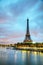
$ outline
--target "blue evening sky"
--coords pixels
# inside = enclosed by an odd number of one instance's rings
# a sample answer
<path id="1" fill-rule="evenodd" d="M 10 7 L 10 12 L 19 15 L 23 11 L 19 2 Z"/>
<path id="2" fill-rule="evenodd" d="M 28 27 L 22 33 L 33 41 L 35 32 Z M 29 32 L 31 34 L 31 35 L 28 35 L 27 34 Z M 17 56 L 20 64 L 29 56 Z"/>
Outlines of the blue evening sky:
<path id="1" fill-rule="evenodd" d="M 27 23 L 26 19 L 29 18 L 29 22 L 30 30 L 29 28 L 30 32 L 31 38 L 33 41 L 34 42 L 43 42 L 43 0 L 0 0 L 0 43 L 12 43 L 19 42 L 23 42 L 24 38 L 25 40 L 26 28 L 26 21 Z"/>

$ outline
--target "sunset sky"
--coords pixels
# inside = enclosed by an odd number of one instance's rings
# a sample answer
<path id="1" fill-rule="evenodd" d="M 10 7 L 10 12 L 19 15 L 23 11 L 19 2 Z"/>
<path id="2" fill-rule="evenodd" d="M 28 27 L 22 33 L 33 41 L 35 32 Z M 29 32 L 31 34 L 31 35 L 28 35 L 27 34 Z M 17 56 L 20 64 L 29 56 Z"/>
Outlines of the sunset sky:
<path id="1" fill-rule="evenodd" d="M 24 38 L 25 40 L 26 28 L 26 21 L 27 23 L 26 19 L 29 18 L 29 22 L 30 30 L 29 28 L 30 32 L 31 38 L 34 42 L 43 42 L 43 0 L 0 0 L 0 43 L 6 43 L 4 44 L 9 43 L 22 42 L 23 42 Z"/>

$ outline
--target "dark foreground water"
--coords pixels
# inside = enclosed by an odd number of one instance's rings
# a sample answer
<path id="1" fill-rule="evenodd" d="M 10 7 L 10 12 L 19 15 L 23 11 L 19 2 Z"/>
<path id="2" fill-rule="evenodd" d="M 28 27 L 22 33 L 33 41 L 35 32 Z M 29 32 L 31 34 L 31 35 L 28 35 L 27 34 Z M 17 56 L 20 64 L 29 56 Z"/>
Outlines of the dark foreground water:
<path id="1" fill-rule="evenodd" d="M 13 50 L 4 48 L 0 48 L 0 65 L 43 65 L 43 53 L 39 52 L 41 53 L 37 52 L 25 51 L 18 51 L 20 50 L 16 51 L 18 50 Z"/>

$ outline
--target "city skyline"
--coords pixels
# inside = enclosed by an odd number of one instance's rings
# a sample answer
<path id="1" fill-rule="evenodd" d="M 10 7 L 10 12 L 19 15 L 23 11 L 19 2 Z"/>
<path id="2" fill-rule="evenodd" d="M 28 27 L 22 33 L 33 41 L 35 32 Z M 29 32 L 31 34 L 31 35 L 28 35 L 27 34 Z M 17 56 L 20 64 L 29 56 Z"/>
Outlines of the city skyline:
<path id="1" fill-rule="evenodd" d="M 43 42 L 43 0 L 14 0 L 16 1 L 12 0 L 0 0 L 0 42 L 4 42 L 2 43 L 6 42 L 5 43 L 9 42 L 10 43 L 15 42 L 13 43 L 19 42 L 23 42 L 24 38 L 25 38 L 26 30 L 26 21 L 28 17 L 29 19 L 29 28 L 31 37 L 34 43 L 35 42 Z"/>

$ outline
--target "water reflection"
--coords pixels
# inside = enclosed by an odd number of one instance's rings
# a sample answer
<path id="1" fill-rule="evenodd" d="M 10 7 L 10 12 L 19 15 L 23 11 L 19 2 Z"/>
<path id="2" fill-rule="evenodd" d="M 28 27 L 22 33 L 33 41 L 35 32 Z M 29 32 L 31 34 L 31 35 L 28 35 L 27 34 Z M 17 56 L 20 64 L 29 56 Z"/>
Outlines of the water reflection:
<path id="1" fill-rule="evenodd" d="M 2 51 L 0 48 L 0 65 L 43 65 L 43 53 L 39 52 L 41 53 L 37 52 L 25 51 L 21 50 L 23 51 L 17 50 L 12 50 L 4 48 L 4 51 L 2 47 Z"/>

